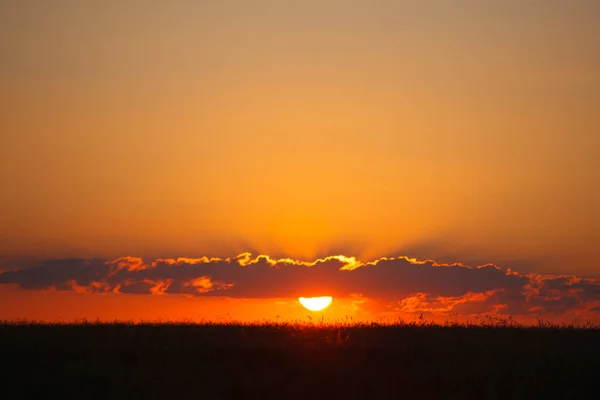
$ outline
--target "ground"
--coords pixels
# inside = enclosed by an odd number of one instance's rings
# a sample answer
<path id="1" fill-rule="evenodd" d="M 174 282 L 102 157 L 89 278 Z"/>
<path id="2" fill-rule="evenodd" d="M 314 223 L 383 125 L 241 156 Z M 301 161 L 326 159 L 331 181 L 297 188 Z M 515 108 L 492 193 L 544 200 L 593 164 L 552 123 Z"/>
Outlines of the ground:
<path id="1" fill-rule="evenodd" d="M 26 323 L 0 323 L 0 386 L 5 399 L 38 398 L 63 398 L 150 399 L 273 398 L 412 399 L 487 398 L 492 399 L 547 398 L 596 398 L 600 387 L 600 330 L 550 327 L 536 328 L 486 326 L 436 326 L 424 324 L 386 326 L 376 325 L 264 324 L 107 324 L 49 325 Z"/>

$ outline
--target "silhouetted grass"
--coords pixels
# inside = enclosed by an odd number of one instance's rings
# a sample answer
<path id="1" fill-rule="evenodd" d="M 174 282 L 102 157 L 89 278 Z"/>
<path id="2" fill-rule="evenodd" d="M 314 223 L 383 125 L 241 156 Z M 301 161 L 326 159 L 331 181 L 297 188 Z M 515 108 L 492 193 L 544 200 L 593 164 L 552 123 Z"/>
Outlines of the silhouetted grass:
<path id="1" fill-rule="evenodd" d="M 277 322 L 245 323 L 130 323 L 124 322 L 106 323 L 79 321 L 75 324 L 43 324 L 32 321 L 0 322 L 0 379 L 2 398 L 45 398 L 51 395 L 61 398 L 273 398 L 499 398 L 595 398 L 600 385 L 596 382 L 600 368 L 600 328 L 589 321 L 558 325 L 541 321 L 535 327 L 523 327 L 510 318 L 490 318 L 469 324 L 447 323 L 437 324 L 423 320 L 396 323 L 312 322 L 281 323 Z"/>

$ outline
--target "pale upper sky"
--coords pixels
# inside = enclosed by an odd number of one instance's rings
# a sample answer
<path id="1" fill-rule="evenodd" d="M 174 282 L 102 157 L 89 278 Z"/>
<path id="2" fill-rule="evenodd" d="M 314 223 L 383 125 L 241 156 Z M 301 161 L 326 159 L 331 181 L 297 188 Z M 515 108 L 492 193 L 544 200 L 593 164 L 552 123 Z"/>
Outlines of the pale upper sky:
<path id="1" fill-rule="evenodd" d="M 332 252 L 367 257 L 401 254 L 454 261 L 490 261 L 534 271 L 600 274 L 600 23 L 600 2 L 595 0 L 399 1 L 158 1 L 0 0 L 0 258 L 27 256 L 230 256 L 246 250 L 305 258 Z"/>

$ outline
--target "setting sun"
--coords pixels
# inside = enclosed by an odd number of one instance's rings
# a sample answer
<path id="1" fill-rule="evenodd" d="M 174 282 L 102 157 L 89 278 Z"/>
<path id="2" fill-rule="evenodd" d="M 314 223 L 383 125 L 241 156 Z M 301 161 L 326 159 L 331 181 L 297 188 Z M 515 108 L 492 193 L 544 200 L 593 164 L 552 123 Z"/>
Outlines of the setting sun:
<path id="1" fill-rule="evenodd" d="M 331 304 L 332 300 L 332 296 L 324 296 L 320 297 L 314 297 L 308 298 L 300 297 L 299 300 L 300 304 L 310 311 L 320 311 L 326 308 Z"/>

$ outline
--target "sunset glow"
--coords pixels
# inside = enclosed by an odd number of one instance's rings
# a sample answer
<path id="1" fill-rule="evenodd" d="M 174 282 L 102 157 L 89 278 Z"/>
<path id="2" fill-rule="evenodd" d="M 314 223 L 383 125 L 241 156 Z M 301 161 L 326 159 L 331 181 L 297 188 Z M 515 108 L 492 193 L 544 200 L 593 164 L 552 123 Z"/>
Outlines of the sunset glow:
<path id="1" fill-rule="evenodd" d="M 320 297 L 313 297 L 309 298 L 301 297 L 298 299 L 301 305 L 307 309 L 311 311 L 322 311 L 330 305 L 332 301 L 332 297 L 328 296 L 322 296 Z"/>
<path id="2" fill-rule="evenodd" d="M 600 1 L 519 0 L 457 1 L 217 1 L 89 2 L 40 0 L 35 7 L 24 1 L 0 1 L 0 283 L 0 317 L 73 318 L 293 319 L 303 317 L 304 308 L 322 311 L 326 300 L 309 300 L 324 293 L 335 298 L 325 316 L 366 319 L 458 316 L 465 318 L 509 314 L 524 320 L 540 315 L 561 320 L 576 317 L 600 320 L 600 134 L 600 54 L 598 50 Z"/>
<path id="3" fill-rule="evenodd" d="M 3 398 L 84 397 L 90 393 L 102 398 L 397 398 L 595 398 L 600 343 L 600 0 L 130 0 L 0 0 L 0 372 Z"/>

